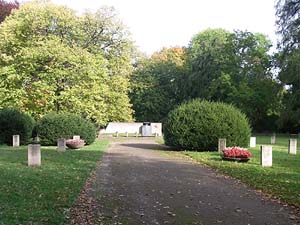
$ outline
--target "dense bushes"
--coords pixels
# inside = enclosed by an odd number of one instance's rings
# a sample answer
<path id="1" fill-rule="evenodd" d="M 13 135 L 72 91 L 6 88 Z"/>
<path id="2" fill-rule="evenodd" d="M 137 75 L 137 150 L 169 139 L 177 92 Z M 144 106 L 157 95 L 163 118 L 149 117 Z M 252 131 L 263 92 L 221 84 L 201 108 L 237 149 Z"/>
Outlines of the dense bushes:
<path id="1" fill-rule="evenodd" d="M 20 135 L 20 144 L 27 144 L 32 136 L 32 132 L 34 125 L 34 121 L 30 116 L 15 109 L 7 108 L 9 109 L 2 109 L 0 112 L 0 143 L 3 143 L 11 145 L 12 143 L 12 136 L 15 135 Z"/>
<path id="2" fill-rule="evenodd" d="M 96 128 L 94 124 L 76 115 L 68 113 L 64 113 L 60 114 L 50 113 L 42 118 L 38 123 L 35 129 L 39 136 L 42 145 L 57 145 L 57 138 L 64 138 L 68 139 L 73 137 L 73 135 L 80 135 L 81 139 L 85 140 L 86 144 L 90 144 L 93 143 L 96 137 Z"/>
<path id="3" fill-rule="evenodd" d="M 251 130 L 246 116 L 233 106 L 223 103 L 219 103 L 197 100 L 193 100 L 183 104 L 169 113 L 168 117 L 164 126 L 164 136 L 166 144 L 181 149 L 207 151 L 217 150 L 218 138 L 227 138 L 227 146 L 247 146 L 250 136 Z"/>

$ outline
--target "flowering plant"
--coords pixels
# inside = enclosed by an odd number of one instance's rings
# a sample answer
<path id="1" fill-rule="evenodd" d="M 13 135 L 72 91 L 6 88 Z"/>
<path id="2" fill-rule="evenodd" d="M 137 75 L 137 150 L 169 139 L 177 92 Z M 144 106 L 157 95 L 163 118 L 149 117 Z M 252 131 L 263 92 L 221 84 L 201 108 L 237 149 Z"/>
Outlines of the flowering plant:
<path id="1" fill-rule="evenodd" d="M 81 139 L 77 140 L 78 139 L 70 139 L 66 140 L 66 146 L 69 148 L 74 149 L 78 149 L 84 146 L 85 145 L 85 141 Z"/>
<path id="2" fill-rule="evenodd" d="M 243 158 L 247 159 L 248 157 L 248 160 L 251 156 L 251 151 L 250 153 L 247 149 L 239 147 L 229 147 L 225 148 L 222 152 L 223 152 L 223 157 L 230 158 Z"/>

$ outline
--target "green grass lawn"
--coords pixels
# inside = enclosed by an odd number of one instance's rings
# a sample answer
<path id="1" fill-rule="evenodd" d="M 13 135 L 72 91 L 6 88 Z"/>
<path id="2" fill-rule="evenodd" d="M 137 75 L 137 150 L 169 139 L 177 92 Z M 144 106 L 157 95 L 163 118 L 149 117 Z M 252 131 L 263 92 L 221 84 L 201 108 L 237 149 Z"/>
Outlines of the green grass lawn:
<path id="1" fill-rule="evenodd" d="M 288 155 L 288 136 L 277 136 L 275 145 L 273 145 L 273 166 L 268 168 L 264 168 L 260 166 L 260 144 L 270 144 L 270 136 L 256 135 L 258 144 L 256 148 L 249 148 L 253 155 L 251 160 L 247 163 L 240 163 L 221 160 L 220 155 L 216 152 L 193 152 L 187 151 L 182 153 L 189 156 L 198 161 L 216 169 L 217 170 L 240 180 L 247 184 L 268 194 L 275 196 L 288 203 L 300 206 L 300 151 L 299 144 L 300 140 L 298 137 L 298 148 L 297 155 Z M 296 138 L 296 135 L 291 137 Z"/>
<path id="2" fill-rule="evenodd" d="M 42 166 L 33 168 L 27 166 L 27 147 L 14 148 L 6 146 L 0 146 L 0 225 L 17 224 L 44 224 L 61 224 L 64 220 L 66 214 L 82 188 L 87 178 L 108 145 L 108 140 L 97 140 L 96 142 L 79 150 L 68 150 L 63 153 L 56 152 L 56 147 L 42 147 L 41 153 L 42 155 Z"/>

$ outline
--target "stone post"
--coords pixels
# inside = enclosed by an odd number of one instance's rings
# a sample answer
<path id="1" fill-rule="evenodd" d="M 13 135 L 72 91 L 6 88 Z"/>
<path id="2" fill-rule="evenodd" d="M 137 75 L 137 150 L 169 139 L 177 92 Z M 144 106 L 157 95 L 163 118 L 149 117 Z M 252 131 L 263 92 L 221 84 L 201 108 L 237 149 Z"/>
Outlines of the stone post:
<path id="1" fill-rule="evenodd" d="M 57 150 L 60 152 L 65 152 L 66 150 L 66 140 L 63 138 L 61 138 L 57 140 Z"/>
<path id="2" fill-rule="evenodd" d="M 138 132 L 137 133 L 136 131 L 135 136 L 138 137 Z"/>
<path id="3" fill-rule="evenodd" d="M 272 146 L 262 145 L 261 148 L 261 165 L 264 167 L 271 167 L 272 165 Z"/>
<path id="4" fill-rule="evenodd" d="M 256 147 L 256 137 L 250 137 L 250 145 L 251 149 L 252 147 Z"/>
<path id="5" fill-rule="evenodd" d="M 128 137 L 129 136 L 127 131 L 126 133 L 125 131 L 125 136 Z"/>
<path id="6" fill-rule="evenodd" d="M 74 135 L 73 138 L 73 140 L 80 140 L 80 136 L 78 135 Z"/>
<path id="7" fill-rule="evenodd" d="M 40 148 L 41 148 L 40 144 L 31 144 L 29 145 L 28 146 L 28 166 L 40 166 L 41 164 L 41 152 Z"/>
<path id="8" fill-rule="evenodd" d="M 118 138 L 119 134 L 118 130 L 116 133 L 116 137 Z"/>
<path id="9" fill-rule="evenodd" d="M 19 147 L 20 145 L 20 135 L 13 135 L 13 147 Z"/>
<path id="10" fill-rule="evenodd" d="M 218 140 L 218 152 L 221 153 L 223 149 L 224 150 L 226 147 L 226 139 L 225 138 L 221 138 L 219 139 Z"/>
<path id="11" fill-rule="evenodd" d="M 291 154 L 296 154 L 297 152 L 297 139 L 290 139 L 289 142 L 288 153 Z"/>
<path id="12" fill-rule="evenodd" d="M 275 144 L 276 142 L 276 134 L 274 134 L 276 133 L 272 134 L 271 139 L 271 144 Z"/>

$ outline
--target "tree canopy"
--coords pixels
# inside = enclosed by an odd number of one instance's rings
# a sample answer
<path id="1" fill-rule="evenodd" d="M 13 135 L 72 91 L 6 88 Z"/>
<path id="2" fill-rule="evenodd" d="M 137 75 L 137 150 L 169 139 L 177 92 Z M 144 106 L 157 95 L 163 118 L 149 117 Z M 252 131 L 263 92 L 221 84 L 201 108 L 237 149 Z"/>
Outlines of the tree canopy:
<path id="1" fill-rule="evenodd" d="M 277 13 L 277 31 L 281 38 L 278 46 L 279 52 L 277 55 L 277 64 L 279 72 L 278 77 L 285 89 L 282 112 L 280 123 L 283 131 L 296 132 L 300 132 L 300 63 L 300 32 L 299 28 L 300 24 L 300 0 L 278 0 L 276 5 Z"/>
<path id="2" fill-rule="evenodd" d="M 54 5 L 50 3 L 40 2 L 25 3 L 0 25 L 0 107 L 12 106 L 28 112 L 36 117 L 40 117 L 50 111 L 65 112 L 71 112 L 79 114 L 94 121 L 99 125 L 105 125 L 109 121 L 132 121 L 132 112 L 128 96 L 129 87 L 128 75 L 132 72 L 131 57 L 133 47 L 129 34 L 117 17 L 113 8 L 103 8 L 94 13 L 87 13 L 78 17 L 75 12 L 68 8 Z"/>

